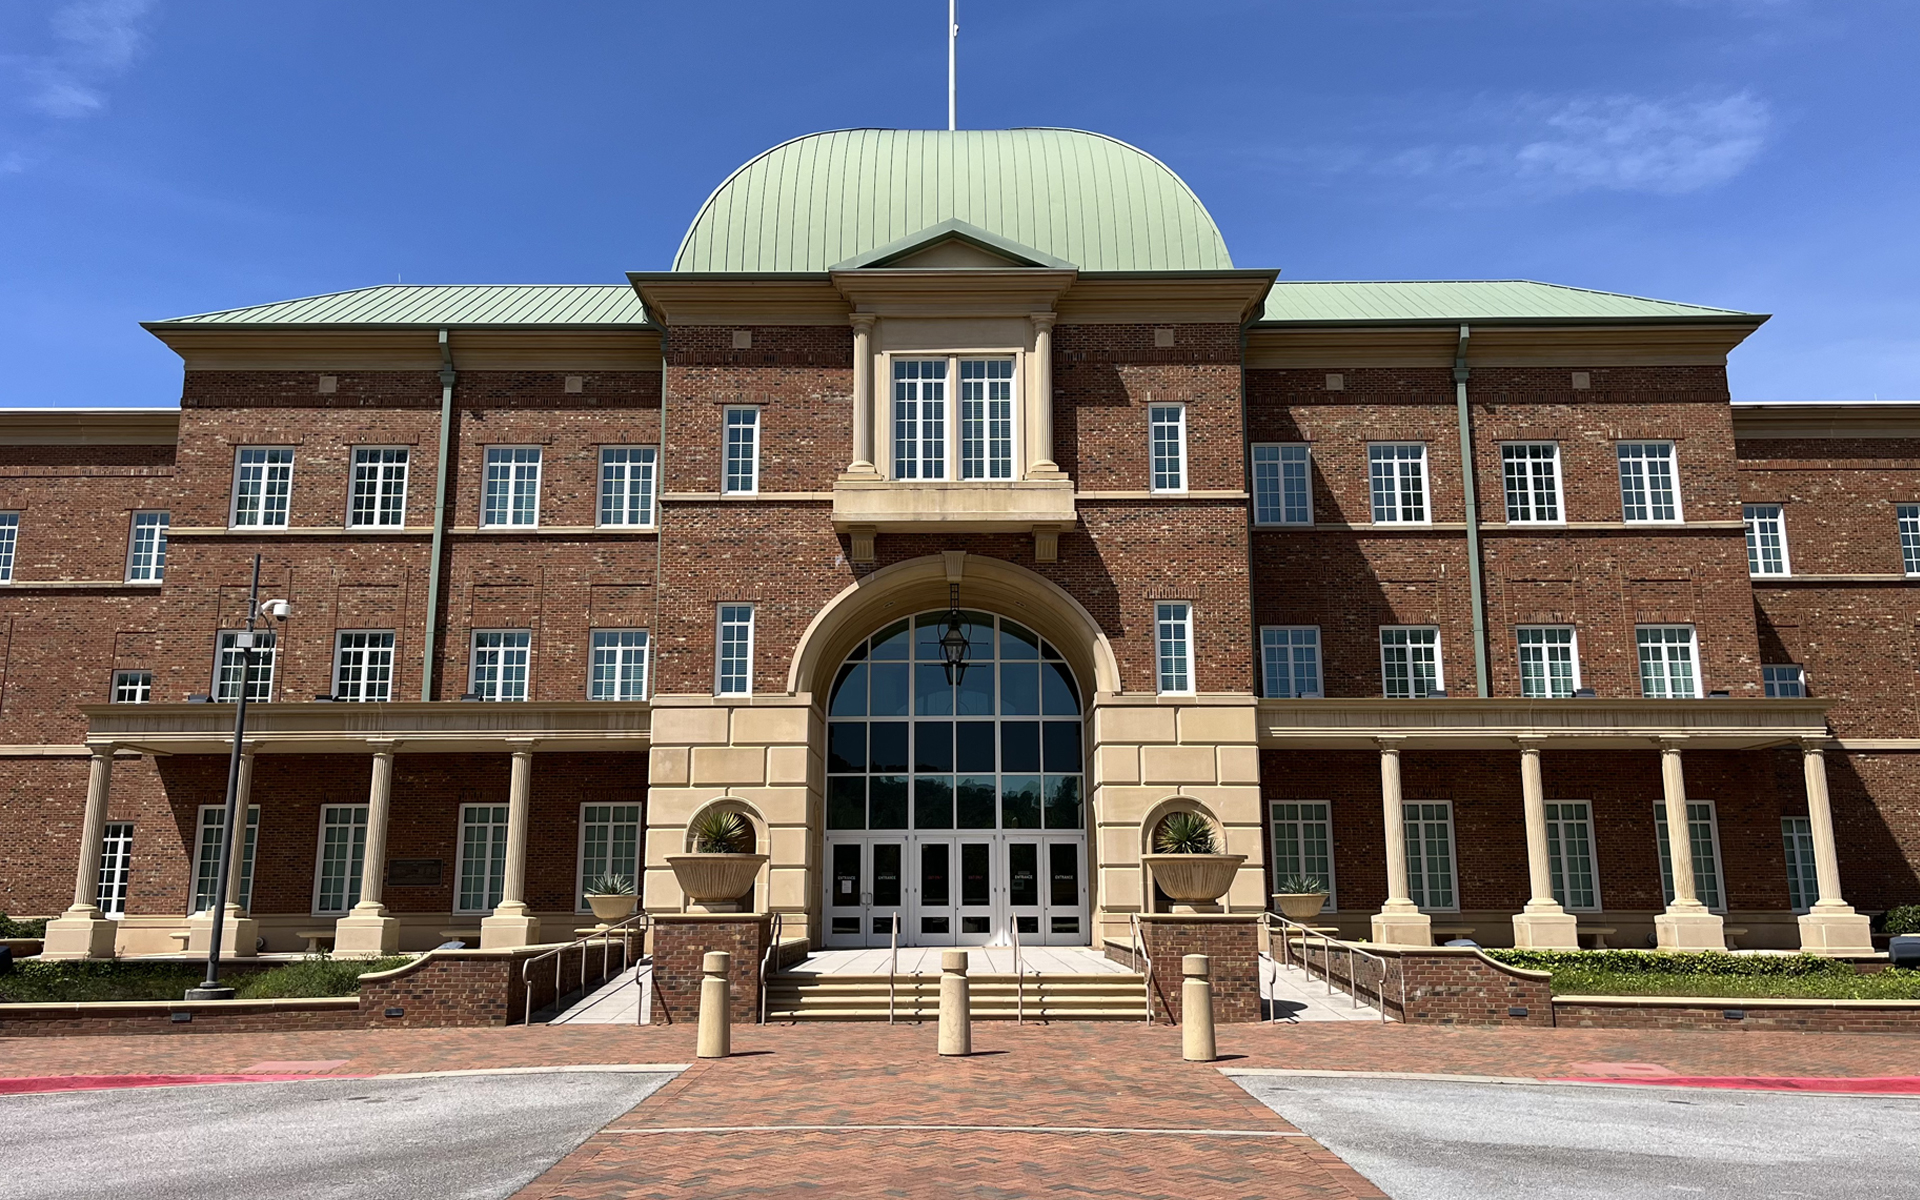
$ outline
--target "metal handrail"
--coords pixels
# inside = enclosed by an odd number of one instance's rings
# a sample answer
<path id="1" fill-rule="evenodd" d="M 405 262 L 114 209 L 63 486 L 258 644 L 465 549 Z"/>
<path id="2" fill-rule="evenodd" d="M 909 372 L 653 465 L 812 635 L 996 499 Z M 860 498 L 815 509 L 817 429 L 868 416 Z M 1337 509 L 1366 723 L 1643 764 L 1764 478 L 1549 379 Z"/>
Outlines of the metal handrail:
<path id="1" fill-rule="evenodd" d="M 1153 1008 L 1152 1004 L 1153 986 L 1153 966 L 1151 956 L 1146 952 L 1138 914 L 1129 914 L 1132 942 L 1132 952 L 1137 963 L 1143 963 L 1144 993 L 1146 1008 L 1145 1023 L 1150 1027 L 1153 1023 Z"/>
<path id="2" fill-rule="evenodd" d="M 1018 919 L 1016 916 L 1012 929 L 1012 939 L 1014 954 L 1014 972 L 1016 979 L 1016 996 L 1017 1024 L 1024 1024 L 1024 978 L 1022 950 L 1018 930 Z"/>
<path id="3" fill-rule="evenodd" d="M 900 930 L 900 914 L 896 909 L 891 915 L 890 949 L 888 1025 L 894 1024 L 896 999 L 898 938 Z"/>
<path id="4" fill-rule="evenodd" d="M 767 1021 L 769 990 L 769 981 L 772 966 L 777 964 L 784 923 L 784 913 L 775 910 L 770 914 L 770 929 L 769 944 L 763 955 L 760 972 L 760 999 L 757 1023 L 764 1025 Z"/>
<path id="5" fill-rule="evenodd" d="M 1336 948 L 1347 952 L 1349 959 L 1348 990 L 1353 1008 L 1361 1007 L 1358 962 L 1363 959 L 1372 963 L 1379 972 L 1378 1006 L 1382 1023 L 1388 1022 L 1386 995 L 1388 964 L 1385 958 L 1362 949 L 1352 942 L 1330 936 L 1314 928 L 1281 915 L 1268 912 L 1262 914 L 1271 942 L 1277 940 L 1281 951 L 1275 969 L 1283 962 L 1290 965 L 1292 956 L 1291 931 L 1297 931 L 1301 939 L 1301 967 L 1311 976 L 1314 967 L 1306 952 L 1312 939 L 1321 941 L 1325 959 L 1322 974 L 1329 997 L 1335 992 L 1331 964 Z M 1403 1018 L 1406 1012 L 1404 970 L 1400 979 L 1400 1006 Z M 1270 1022 L 1279 1020 L 1277 1005 L 1270 1008 Z"/>
<path id="6" fill-rule="evenodd" d="M 601 926 L 562 945 L 522 961 L 521 968 L 523 988 L 523 1024 L 530 1025 L 533 1012 L 531 1001 L 531 967 L 549 958 L 555 959 L 555 1004 L 563 994 L 560 989 L 560 980 L 565 952 L 590 941 L 601 940 L 603 949 L 601 979 L 605 979 L 613 932 L 620 931 L 624 948 L 622 969 L 634 963 L 632 952 L 632 935 L 637 932 L 643 935 L 649 924 L 649 913 L 639 911 L 618 922 Z M 580 957 L 580 988 L 586 988 L 587 955 L 583 947 Z"/>

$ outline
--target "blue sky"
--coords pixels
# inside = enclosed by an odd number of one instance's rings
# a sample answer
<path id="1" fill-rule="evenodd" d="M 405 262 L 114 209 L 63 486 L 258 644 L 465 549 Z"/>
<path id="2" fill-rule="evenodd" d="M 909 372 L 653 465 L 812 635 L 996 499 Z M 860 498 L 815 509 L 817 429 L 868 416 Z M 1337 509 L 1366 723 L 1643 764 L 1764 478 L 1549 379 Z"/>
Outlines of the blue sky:
<path id="1" fill-rule="evenodd" d="M 1069 125 L 1110 133 L 1155 153 L 1188 179 L 1220 224 L 1237 265 L 1280 267 L 1287 278 L 1531 278 L 1777 314 L 1732 360 L 1733 393 L 1740 399 L 1920 398 L 1920 159 L 1919 4 L 1906 0 L 1185 0 L 961 0 L 961 125 Z M 945 121 L 944 0 L 658 3 L 603 0 L 8 0 L 0 25 L 0 405 L 175 404 L 179 362 L 136 321 L 387 282 L 618 282 L 625 270 L 665 268 L 697 206 L 728 171 L 767 146 L 808 131 L 847 126 L 940 127 Z"/>

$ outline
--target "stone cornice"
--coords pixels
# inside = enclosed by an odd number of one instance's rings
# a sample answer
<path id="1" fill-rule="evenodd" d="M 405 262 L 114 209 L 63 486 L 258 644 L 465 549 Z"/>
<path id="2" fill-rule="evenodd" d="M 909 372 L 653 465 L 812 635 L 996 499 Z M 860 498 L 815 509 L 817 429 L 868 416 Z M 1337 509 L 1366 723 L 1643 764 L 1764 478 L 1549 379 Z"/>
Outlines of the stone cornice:
<path id="1" fill-rule="evenodd" d="M 533 739 L 539 752 L 607 750 L 641 753 L 648 748 L 652 707 L 646 703 L 574 702 L 488 703 L 415 701 L 386 703 L 278 702 L 249 705 L 246 738 L 247 747 L 258 753 L 330 753 L 371 754 L 370 742 L 396 742 L 398 753 L 510 752 L 514 740 Z M 230 704 L 81 705 L 80 711 L 89 723 L 88 740 L 153 754 L 225 754 L 230 749 L 235 706 Z"/>
<path id="2" fill-rule="evenodd" d="M 180 414 L 179 408 L 127 409 L 17 408 L 0 410 L 0 444 L 13 445 L 63 444 L 68 445 L 171 445 L 177 443 Z"/>
<path id="3" fill-rule="evenodd" d="M 960 317 L 1012 317 L 1051 313 L 1063 294 L 1073 285 L 1077 273 L 1070 269 L 1034 268 L 994 269 L 879 269 L 832 271 L 831 282 L 855 309 L 884 316 Z"/>
<path id="4" fill-rule="evenodd" d="M 727 326 L 847 326 L 850 306 L 825 274 L 762 275 L 702 274 L 665 272 L 635 273 L 629 275 L 652 319 L 668 327 Z"/>
<path id="5" fill-rule="evenodd" d="M 1596 322 L 1591 324 L 1473 322 L 1469 367 L 1541 366 L 1725 365 L 1727 355 L 1759 325 L 1757 320 L 1665 323 Z M 1248 368 L 1358 368 L 1376 366 L 1414 366 L 1451 367 L 1458 344 L 1458 321 L 1439 324 L 1256 325 L 1248 332 L 1246 362 Z"/>
<path id="6" fill-rule="evenodd" d="M 1257 722 L 1263 748 L 1373 748 L 1380 736 L 1400 737 L 1404 749 L 1517 749 L 1519 737 L 1538 738 L 1546 749 L 1654 748 L 1661 738 L 1682 738 L 1687 746 L 1705 749 L 1744 749 L 1827 736 L 1825 715 L 1831 700 L 1725 699 L 1679 700 L 1613 699 L 1542 700 L 1457 698 L 1414 700 L 1355 698 L 1314 700 L 1260 700 Z"/>
<path id="7" fill-rule="evenodd" d="M 250 328 L 189 326 L 149 327 L 151 332 L 182 357 L 187 370 L 336 370 L 439 371 L 442 365 L 437 329 L 304 327 L 276 325 Z M 659 371 L 660 341 L 658 330 L 632 326 L 614 329 L 573 328 L 452 329 L 449 338 L 457 370 L 554 370 Z"/>
<path id="8" fill-rule="evenodd" d="M 1912 402 L 1736 402 L 1733 406 L 1733 422 L 1736 439 L 1797 439 L 1920 438 L 1920 403 Z"/>
<path id="9" fill-rule="evenodd" d="M 1276 273 L 1265 270 L 1164 275 L 1081 275 L 1058 304 L 1059 320 L 1062 325 L 1101 324 L 1243 324 L 1264 300 Z"/>

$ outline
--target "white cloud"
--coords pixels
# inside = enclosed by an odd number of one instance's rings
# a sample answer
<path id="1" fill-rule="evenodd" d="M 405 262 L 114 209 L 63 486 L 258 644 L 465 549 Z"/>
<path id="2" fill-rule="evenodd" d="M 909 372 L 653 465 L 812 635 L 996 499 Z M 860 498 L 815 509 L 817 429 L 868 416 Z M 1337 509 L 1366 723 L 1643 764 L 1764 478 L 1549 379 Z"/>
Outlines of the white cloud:
<path id="1" fill-rule="evenodd" d="M 28 85 L 27 105 L 45 115 L 59 119 L 83 118 L 105 109 L 107 98 L 102 83 L 126 69 L 140 52 L 144 39 L 142 21 L 152 7 L 152 0 L 71 0 L 54 10 L 47 25 L 57 47 L 45 54 L 14 59 Z"/>
<path id="2" fill-rule="evenodd" d="M 1552 190 L 1600 189 L 1681 195 L 1725 183 L 1745 170 L 1762 151 L 1769 125 L 1768 106 L 1746 92 L 1715 99 L 1656 100 L 1627 96 L 1567 102 L 1545 116 L 1541 135 L 1518 146 L 1511 154 L 1511 168 L 1520 179 L 1540 183 Z"/>

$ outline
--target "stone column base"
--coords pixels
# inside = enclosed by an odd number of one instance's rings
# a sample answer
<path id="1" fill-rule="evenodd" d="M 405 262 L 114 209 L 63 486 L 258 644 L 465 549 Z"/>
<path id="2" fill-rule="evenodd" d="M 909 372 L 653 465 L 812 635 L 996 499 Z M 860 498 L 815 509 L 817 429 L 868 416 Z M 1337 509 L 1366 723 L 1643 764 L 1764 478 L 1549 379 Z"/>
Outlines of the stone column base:
<path id="1" fill-rule="evenodd" d="M 771 936 L 770 914 L 662 913 L 652 916 L 653 936 L 652 956 L 651 1021 L 656 1024 L 695 1023 L 698 1017 L 703 957 L 709 951 L 725 951 L 730 954 L 729 1005 L 732 1020 L 738 1024 L 758 1021 L 762 964 Z"/>
<path id="2" fill-rule="evenodd" d="M 1191 953 L 1208 955 L 1215 1025 L 1258 1022 L 1262 1018 L 1259 988 L 1259 918 L 1258 914 L 1170 913 L 1140 915 L 1140 927 L 1144 947 L 1153 964 L 1152 1013 L 1154 1021 L 1180 1025 L 1183 1020 L 1182 959 Z"/>
<path id="3" fill-rule="evenodd" d="M 1512 916 L 1515 948 L 1534 949 L 1578 949 L 1577 916 L 1563 912 L 1523 912 Z"/>
<path id="4" fill-rule="evenodd" d="M 1724 922 L 1719 915 L 1706 911 L 1669 911 L 1655 916 L 1656 940 L 1657 948 L 1665 950 L 1725 950 Z"/>
<path id="5" fill-rule="evenodd" d="M 117 923 L 97 913 L 93 915 L 75 914 L 63 915 L 47 923 L 41 957 L 49 959 L 110 959 L 114 957 Z"/>
<path id="6" fill-rule="evenodd" d="M 1802 952 L 1825 954 L 1871 954 L 1872 946 L 1869 917 L 1846 909 L 1822 910 L 1817 907 L 1813 911 L 1798 918 L 1801 935 Z"/>
<path id="7" fill-rule="evenodd" d="M 481 949 L 507 949 L 540 944 L 540 920 L 536 917 L 525 915 L 496 915 L 483 918 L 481 922 Z"/>
<path id="8" fill-rule="evenodd" d="M 363 915 L 351 914 L 336 921 L 333 954 L 337 957 L 381 957 L 397 953 L 400 934 L 400 920 L 389 916 L 369 914 Z"/>
<path id="9" fill-rule="evenodd" d="M 1430 916 L 1415 909 L 1384 911 L 1371 916 L 1371 941 L 1378 943 L 1392 945 L 1429 946 L 1433 945 Z"/>
<path id="10" fill-rule="evenodd" d="M 256 921 L 249 917 L 228 917 L 223 921 L 221 935 L 221 958 L 245 958 L 257 956 L 259 935 Z M 212 935 L 212 917 L 206 913 L 192 915 L 188 920 L 189 937 L 184 951 L 189 955 L 205 956 L 210 948 Z"/>

